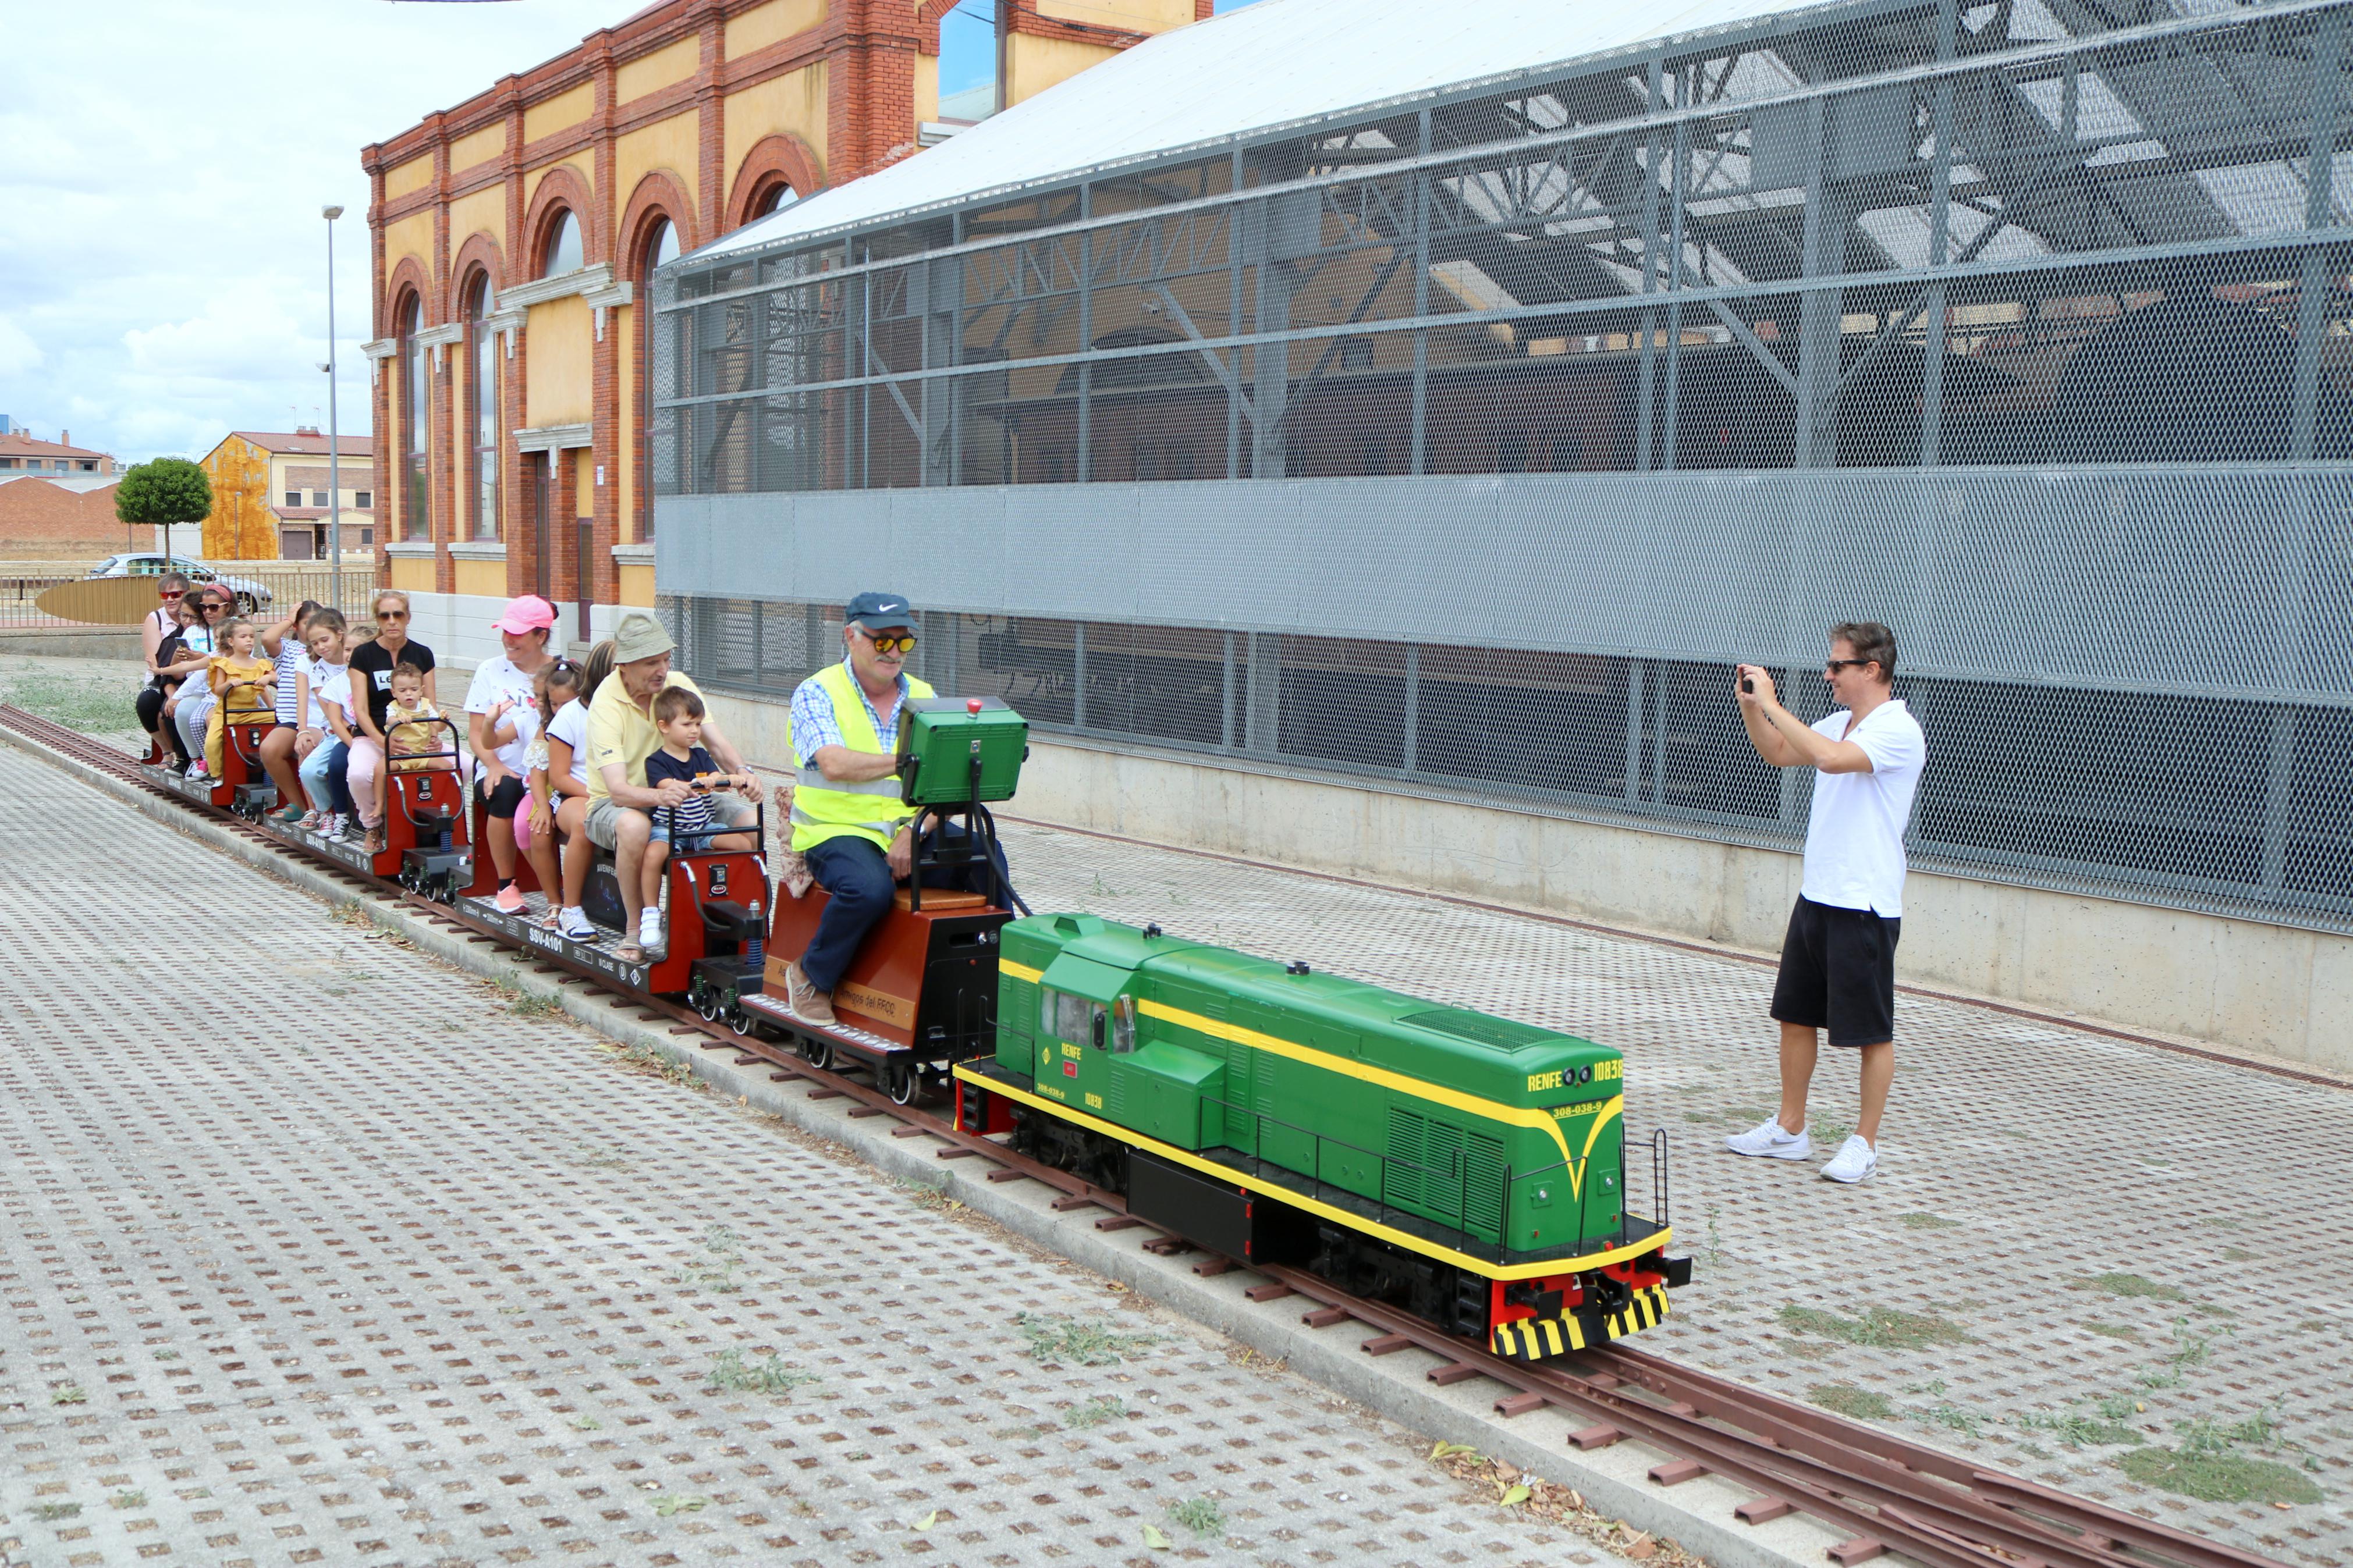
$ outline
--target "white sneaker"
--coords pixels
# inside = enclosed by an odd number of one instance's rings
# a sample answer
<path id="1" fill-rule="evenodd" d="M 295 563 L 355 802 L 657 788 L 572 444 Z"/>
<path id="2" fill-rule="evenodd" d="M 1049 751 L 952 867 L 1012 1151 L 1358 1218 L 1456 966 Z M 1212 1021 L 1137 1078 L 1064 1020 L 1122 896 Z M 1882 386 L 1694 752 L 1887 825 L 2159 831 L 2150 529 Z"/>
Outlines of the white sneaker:
<path id="1" fill-rule="evenodd" d="M 649 955 L 666 952 L 661 917 L 658 910 L 649 908 L 641 910 L 638 938 L 639 946 Z"/>
<path id="2" fill-rule="evenodd" d="M 1810 1135 L 1802 1130 L 1793 1134 L 1784 1130 L 1775 1117 L 1769 1117 L 1754 1130 L 1727 1138 L 1725 1147 L 1736 1154 L 1793 1160 L 1810 1158 L 1812 1152 Z"/>
<path id="3" fill-rule="evenodd" d="M 1850 1184 L 1861 1182 L 1874 1173 L 1876 1164 L 1876 1149 L 1866 1140 L 1857 1133 L 1849 1137 L 1832 1160 L 1822 1168 L 1820 1173 L 1825 1179 Z"/>

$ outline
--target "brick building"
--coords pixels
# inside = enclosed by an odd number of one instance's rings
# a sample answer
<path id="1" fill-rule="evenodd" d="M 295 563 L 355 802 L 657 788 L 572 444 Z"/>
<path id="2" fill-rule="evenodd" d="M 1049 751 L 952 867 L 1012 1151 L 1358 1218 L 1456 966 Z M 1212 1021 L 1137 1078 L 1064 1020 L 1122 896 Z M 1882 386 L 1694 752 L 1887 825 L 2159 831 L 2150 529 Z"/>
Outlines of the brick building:
<path id="1" fill-rule="evenodd" d="M 419 637 L 461 661 L 496 651 L 487 625 L 501 596 L 537 590 L 563 606 L 565 637 L 601 637 L 619 605 L 653 605 L 652 507 L 646 474 L 648 335 L 637 302 L 653 267 L 817 190 L 912 156 L 938 114 L 939 23 L 955 0 L 660 0 L 552 59 L 362 152 L 371 184 L 375 473 L 387 580 L 415 595 Z M 1010 0 L 999 7 L 998 100 L 1009 105 L 1159 31 L 1209 15 L 1210 0 Z"/>
<path id="2" fill-rule="evenodd" d="M 232 431 L 201 461 L 214 489 L 212 512 L 204 524 L 203 555 L 209 559 L 326 560 L 331 520 L 329 439 L 315 427 L 301 426 L 290 432 Z M 374 549 L 374 442 L 367 437 L 341 437 L 334 479 L 340 489 L 344 553 Z"/>
<path id="3" fill-rule="evenodd" d="M 114 506 L 118 474 L 26 474 L 0 471 L 0 554 L 55 561 L 82 560 L 143 546 L 117 518 Z"/>
<path id="4" fill-rule="evenodd" d="M 61 431 L 59 440 L 53 442 L 36 439 L 19 425 L 0 430 L 0 476 L 39 473 L 59 475 L 111 475 L 118 467 L 111 454 L 71 446 L 69 432 Z"/>

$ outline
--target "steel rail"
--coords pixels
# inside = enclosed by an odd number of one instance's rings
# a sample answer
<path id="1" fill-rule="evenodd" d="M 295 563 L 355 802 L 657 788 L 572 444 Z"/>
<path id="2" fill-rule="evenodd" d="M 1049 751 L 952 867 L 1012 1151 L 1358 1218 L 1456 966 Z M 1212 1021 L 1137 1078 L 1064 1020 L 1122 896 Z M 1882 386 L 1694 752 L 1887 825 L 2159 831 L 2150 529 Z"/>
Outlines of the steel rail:
<path id="1" fill-rule="evenodd" d="M 2279 1568 L 2274 1561 L 2015 1477 L 1641 1350 L 1611 1344 L 1569 1361 L 1532 1365 L 1493 1355 L 1483 1345 L 1298 1269 L 1247 1263 L 1204 1250 L 1204 1274 L 1243 1268 L 1263 1276 L 1275 1289 L 1322 1304 L 1304 1317 L 1316 1329 L 1353 1321 L 1380 1331 L 1362 1348 L 1381 1354 L 1411 1344 L 1444 1359 L 1428 1375 L 1447 1384 L 1478 1375 L 1510 1391 L 1493 1403 L 1506 1418 L 1546 1405 L 1599 1415 L 1610 1430 L 1597 1441 L 1636 1438 L 1703 1471 L 1741 1482 L 1760 1496 L 1855 1533 L 1853 1561 L 1884 1548 L 1935 1568 Z M 442 905 L 320 856 L 226 811 L 164 789 L 123 752 L 16 708 L 0 704 L 0 725 L 278 851 L 300 853 L 355 889 L 385 890 L 435 923 L 532 959 L 538 973 L 561 973 L 637 1009 L 644 1020 L 670 1019 L 673 1037 L 701 1036 L 700 1049 L 735 1051 L 738 1064 L 766 1063 L 773 1080 L 805 1080 L 817 1097 L 857 1101 L 851 1115 L 887 1116 L 902 1124 L 894 1131 L 940 1140 L 939 1158 L 983 1157 L 1000 1168 L 989 1179 L 1032 1179 L 1058 1190 L 1057 1210 L 1095 1206 L 1130 1227 L 1124 1198 L 917 1106 L 898 1106 L 876 1085 L 810 1065 L 791 1044 L 736 1034 L 680 1005 L 624 989 L 611 977 L 554 953 L 524 946 L 460 906 Z M 1195 1247 L 1180 1237 L 1165 1236 L 1168 1252 Z"/>

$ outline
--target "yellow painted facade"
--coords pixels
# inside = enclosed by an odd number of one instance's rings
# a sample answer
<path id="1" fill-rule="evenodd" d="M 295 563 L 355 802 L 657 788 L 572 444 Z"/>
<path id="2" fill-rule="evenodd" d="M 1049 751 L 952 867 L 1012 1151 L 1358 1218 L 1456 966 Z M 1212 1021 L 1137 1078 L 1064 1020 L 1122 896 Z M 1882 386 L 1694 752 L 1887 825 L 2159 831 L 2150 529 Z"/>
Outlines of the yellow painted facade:
<path id="1" fill-rule="evenodd" d="M 939 117 L 939 61 L 935 57 L 918 55 L 913 80 L 915 118 L 919 125 L 924 122 L 937 121 Z"/>
<path id="2" fill-rule="evenodd" d="M 655 570 L 650 564 L 623 563 L 618 568 L 619 603 L 624 605 L 651 609 L 655 605 Z"/>
<path id="3" fill-rule="evenodd" d="M 659 170 L 676 179 L 691 202 L 699 202 L 699 117 L 685 112 L 617 137 L 615 146 L 617 188 L 624 193 L 634 192 L 646 174 Z"/>
<path id="4" fill-rule="evenodd" d="M 503 560 L 475 560 L 459 558 L 453 563 L 455 592 L 460 595 L 501 597 L 507 595 L 506 565 Z"/>
<path id="5" fill-rule="evenodd" d="M 277 521 L 269 505 L 274 476 L 269 452 L 234 433 L 218 444 L 201 464 L 212 485 L 212 510 L 202 524 L 202 555 L 215 560 L 269 560 L 279 558 Z"/>
<path id="6" fill-rule="evenodd" d="M 424 188 L 432 181 L 434 159 L 428 154 L 408 160 L 385 174 L 385 195 L 389 200 Z"/>
<path id="7" fill-rule="evenodd" d="M 1017 104 L 1047 89 L 1119 52 L 1103 46 L 1018 33 L 1006 42 L 1006 102 Z"/>
<path id="8" fill-rule="evenodd" d="M 529 143 L 586 121 L 593 111 L 595 94 L 594 84 L 584 82 L 569 90 L 526 107 L 524 110 L 524 142 Z"/>
<path id="9" fill-rule="evenodd" d="M 826 0 L 773 0 L 727 18 L 723 34 L 723 47 L 727 58 L 734 59 L 816 26 L 826 16 Z"/>
<path id="10" fill-rule="evenodd" d="M 527 419 L 533 427 L 589 422 L 593 410 L 592 390 L 594 334 L 590 309 L 579 297 L 575 296 L 530 307 L 525 330 L 529 348 L 525 392 Z"/>
<path id="11" fill-rule="evenodd" d="M 505 233 L 506 193 L 504 185 L 496 184 L 451 201 L 449 208 L 449 231 L 453 249 L 463 246 L 466 239 L 477 233 L 488 234 L 499 246 L 502 256 L 510 253 Z"/>
<path id="12" fill-rule="evenodd" d="M 828 63 L 820 60 L 796 71 L 786 73 L 726 97 L 724 113 L 724 165 L 731 170 L 739 166 L 749 149 L 761 139 L 782 131 L 797 136 L 809 147 L 822 168 L 828 163 Z"/>
<path id="13" fill-rule="evenodd" d="M 448 163 L 453 174 L 462 173 L 477 164 L 497 158 L 505 150 L 507 135 L 506 124 L 501 121 L 480 129 L 453 142 L 450 145 Z"/>
<path id="14" fill-rule="evenodd" d="M 385 265 L 387 274 L 396 268 L 403 258 L 414 257 L 430 275 L 434 232 L 434 216 L 429 209 L 412 214 L 387 226 L 384 229 Z"/>
<path id="15" fill-rule="evenodd" d="M 621 64 L 616 73 L 616 101 L 625 105 L 643 96 L 692 77 L 700 62 L 701 38 L 690 36 L 658 50 Z"/>
<path id="16" fill-rule="evenodd" d="M 1101 0 L 1039 0 L 1037 10 L 1041 16 L 1115 28 L 1159 32 L 1191 24 L 1195 18 L 1194 0 L 1117 0 L 1116 5 Z"/>
<path id="17" fill-rule="evenodd" d="M 429 593 L 435 589 L 435 564 L 431 560 L 396 555 L 389 560 L 388 586 L 412 593 Z"/>

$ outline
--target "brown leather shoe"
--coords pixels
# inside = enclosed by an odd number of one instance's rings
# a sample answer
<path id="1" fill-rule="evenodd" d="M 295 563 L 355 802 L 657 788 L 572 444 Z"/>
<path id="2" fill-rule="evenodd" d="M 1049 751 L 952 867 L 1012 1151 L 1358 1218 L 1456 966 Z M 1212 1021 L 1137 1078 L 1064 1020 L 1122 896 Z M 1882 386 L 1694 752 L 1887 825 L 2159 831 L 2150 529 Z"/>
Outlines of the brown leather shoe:
<path id="1" fill-rule="evenodd" d="M 789 963 L 786 973 L 787 1010 L 807 1023 L 830 1026 L 838 1023 L 828 992 L 818 991 L 797 962 Z"/>

